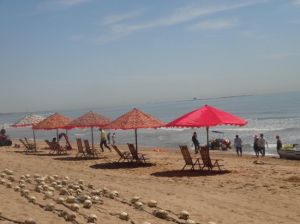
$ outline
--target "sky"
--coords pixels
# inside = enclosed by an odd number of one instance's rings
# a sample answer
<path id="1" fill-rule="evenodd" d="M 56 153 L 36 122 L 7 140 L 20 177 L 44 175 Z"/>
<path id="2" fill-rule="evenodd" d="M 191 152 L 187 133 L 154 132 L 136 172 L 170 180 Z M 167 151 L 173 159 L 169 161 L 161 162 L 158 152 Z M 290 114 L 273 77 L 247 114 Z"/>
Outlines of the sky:
<path id="1" fill-rule="evenodd" d="M 76 109 L 91 108 L 190 99 L 194 97 L 203 98 L 250 94 L 261 94 L 277 92 L 296 91 L 300 89 L 300 0 L 151 0 L 0 0 L 0 112 L 9 112 Z"/>

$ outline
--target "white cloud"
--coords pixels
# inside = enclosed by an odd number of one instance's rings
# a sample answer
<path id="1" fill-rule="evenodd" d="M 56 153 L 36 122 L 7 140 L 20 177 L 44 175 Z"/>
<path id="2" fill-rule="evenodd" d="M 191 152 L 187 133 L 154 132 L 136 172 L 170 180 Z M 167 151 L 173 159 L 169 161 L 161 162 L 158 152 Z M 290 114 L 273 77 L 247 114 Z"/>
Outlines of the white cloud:
<path id="1" fill-rule="evenodd" d="M 104 18 L 103 23 L 103 25 L 109 25 L 119 23 L 124 21 L 127 20 L 135 18 L 141 15 L 144 11 L 145 10 L 135 10 L 137 11 L 127 12 L 127 13 L 111 15 Z"/>
<path id="2" fill-rule="evenodd" d="M 88 2 L 91 0 L 43 0 L 45 1 L 41 1 L 37 6 L 37 9 L 40 10 L 54 10 L 67 8 L 83 4 Z"/>
<path id="3" fill-rule="evenodd" d="M 235 19 L 220 19 L 218 20 L 210 20 L 202 21 L 190 26 L 189 29 L 193 31 L 200 30 L 219 30 L 228 29 L 233 27 L 237 25 L 237 20 Z"/>

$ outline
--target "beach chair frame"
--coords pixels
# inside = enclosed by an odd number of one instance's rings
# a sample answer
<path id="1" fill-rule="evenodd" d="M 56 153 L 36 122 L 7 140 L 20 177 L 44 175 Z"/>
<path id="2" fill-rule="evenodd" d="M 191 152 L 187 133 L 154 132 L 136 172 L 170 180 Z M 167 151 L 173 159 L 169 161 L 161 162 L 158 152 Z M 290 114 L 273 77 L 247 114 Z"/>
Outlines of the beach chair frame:
<path id="1" fill-rule="evenodd" d="M 195 166 L 198 165 L 200 170 L 202 170 L 201 164 L 200 162 L 200 158 L 196 158 L 196 159 L 194 162 L 189 151 L 187 145 L 179 145 L 179 147 L 180 149 L 185 162 L 185 164 L 182 169 L 183 170 L 184 170 L 186 166 L 191 166 L 191 170 L 195 170 Z"/>
<path id="2" fill-rule="evenodd" d="M 127 143 L 129 150 L 132 156 L 132 160 L 130 161 L 143 162 L 141 163 L 146 163 L 146 159 L 147 160 L 149 159 L 145 157 L 147 155 L 139 153 L 138 153 L 135 148 L 134 144 L 130 143 Z"/>
<path id="3" fill-rule="evenodd" d="M 90 147 L 89 141 L 86 139 L 84 139 L 85 153 L 86 151 L 87 156 L 98 157 L 99 157 L 99 156 L 96 150 Z"/>
<path id="4" fill-rule="evenodd" d="M 132 157 L 130 153 L 128 152 L 121 152 L 117 146 L 115 145 L 111 145 L 112 147 L 117 153 L 120 157 L 118 161 L 117 162 L 125 161 L 129 162 L 132 161 Z"/>
<path id="5" fill-rule="evenodd" d="M 78 149 L 78 154 L 77 152 L 76 157 L 87 157 L 87 155 L 85 151 L 84 152 L 83 142 L 82 144 L 82 139 L 80 138 L 76 138 L 77 147 Z"/>
<path id="6" fill-rule="evenodd" d="M 25 140 L 24 140 L 20 138 L 19 140 L 25 148 L 24 147 L 24 151 L 25 153 L 34 152 L 35 148 L 33 144 L 28 144 L 25 138 Z"/>
<path id="7" fill-rule="evenodd" d="M 209 153 L 209 151 L 207 147 L 201 147 L 200 152 L 201 157 L 203 164 L 202 170 L 203 169 L 206 167 L 208 168 L 208 170 L 212 171 L 214 167 L 217 167 L 221 172 L 221 166 L 225 166 L 220 164 L 219 165 L 219 161 L 223 161 L 224 160 L 220 159 L 211 160 Z"/>

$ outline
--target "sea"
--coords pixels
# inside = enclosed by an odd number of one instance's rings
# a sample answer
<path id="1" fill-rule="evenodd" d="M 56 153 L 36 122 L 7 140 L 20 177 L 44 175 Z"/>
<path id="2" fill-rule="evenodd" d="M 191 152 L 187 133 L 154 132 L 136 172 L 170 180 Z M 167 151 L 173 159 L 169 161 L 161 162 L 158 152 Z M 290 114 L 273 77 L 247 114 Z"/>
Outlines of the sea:
<path id="1" fill-rule="evenodd" d="M 226 138 L 233 142 L 235 135 L 239 135 L 243 142 L 243 152 L 249 154 L 254 154 L 253 149 L 253 139 L 255 135 L 263 134 L 268 143 L 268 147 L 266 150 L 266 155 L 277 155 L 276 148 L 276 134 L 281 137 L 283 144 L 295 144 L 300 143 L 300 92 L 289 92 L 287 93 L 282 93 L 259 95 L 249 95 L 203 99 L 193 98 L 193 99 L 133 105 L 94 108 L 92 110 L 110 118 L 114 119 L 135 107 L 164 121 L 169 122 L 186 113 L 201 107 L 207 104 L 213 106 L 241 117 L 247 120 L 248 124 L 242 127 L 230 126 L 220 126 L 210 127 L 209 135 L 210 139 L 221 138 Z M 206 144 L 206 128 L 185 129 L 175 128 L 170 129 L 164 128 L 159 129 L 142 129 L 138 130 L 138 144 L 155 148 L 161 148 L 159 147 L 178 149 L 178 144 L 186 144 L 192 149 L 192 133 L 196 131 L 201 145 Z M 6 129 L 8 135 L 12 138 L 17 138 L 26 137 L 32 139 L 33 134 L 31 128 L 13 128 L 9 126 L 27 114 L 25 113 L 20 113 L 0 114 L 0 126 Z M 124 144 L 135 141 L 134 130 L 122 131 L 124 130 L 107 130 L 112 133 L 115 132 L 117 144 Z M 70 110 L 52 111 L 36 112 L 36 114 L 47 116 L 54 112 L 58 112 L 64 115 L 73 118 L 77 118 L 91 109 L 79 109 L 77 110 Z M 68 132 L 69 137 L 73 140 L 77 137 L 91 140 L 91 129 L 73 129 Z M 51 139 L 56 136 L 56 131 L 42 131 L 36 131 L 37 140 Z M 95 144 L 99 144 L 99 134 L 98 130 L 94 130 L 94 134 Z M 224 133 L 216 133 L 212 131 L 218 131 Z M 59 132 L 64 132 L 64 130 L 59 130 Z M 231 149 L 232 153 L 235 150 Z"/>

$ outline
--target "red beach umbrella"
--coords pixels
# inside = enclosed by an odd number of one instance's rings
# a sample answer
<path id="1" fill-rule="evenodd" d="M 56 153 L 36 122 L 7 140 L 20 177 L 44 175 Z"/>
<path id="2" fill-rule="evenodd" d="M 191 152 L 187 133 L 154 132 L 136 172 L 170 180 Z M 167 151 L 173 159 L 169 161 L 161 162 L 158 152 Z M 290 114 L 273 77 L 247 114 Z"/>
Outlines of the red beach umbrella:
<path id="1" fill-rule="evenodd" d="M 58 113 L 53 113 L 55 114 L 51 115 L 42 121 L 37 124 L 33 126 L 33 129 L 38 130 L 51 130 L 56 129 L 57 131 L 57 141 L 58 139 L 58 129 L 66 129 L 65 127 L 71 122 L 71 118 L 66 117 Z"/>
<path id="2" fill-rule="evenodd" d="M 213 126 L 224 125 L 243 126 L 247 124 L 247 121 L 234 115 L 216 108 L 208 105 L 205 105 L 205 106 L 183 115 L 182 116 L 167 124 L 166 127 L 191 127 L 195 128 L 206 127 L 207 133 L 207 146 L 209 142 L 208 130 L 209 132 L 209 127 Z"/>
<path id="3" fill-rule="evenodd" d="M 92 138 L 92 149 L 93 147 L 94 149 L 93 127 L 103 127 L 107 125 L 111 122 L 109 118 L 107 118 L 97 113 L 91 111 L 75 119 L 68 124 L 65 128 L 69 129 L 78 128 L 91 128 Z"/>
<path id="4" fill-rule="evenodd" d="M 22 118 L 12 125 L 10 126 L 13 127 L 17 128 L 24 127 L 31 127 L 36 124 L 40 122 L 46 118 L 44 117 L 39 115 L 33 114 L 27 114 Z M 33 130 L 33 134 L 35 149 L 36 151 L 36 144 L 35 131 L 36 130 L 32 129 Z"/>
<path id="5" fill-rule="evenodd" d="M 137 146 L 137 129 L 146 128 L 157 128 L 165 126 L 164 122 L 150 115 L 145 113 L 142 111 L 135 108 L 134 109 L 128 112 L 114 120 L 114 121 L 107 126 L 108 128 L 113 129 L 130 130 L 134 129 L 135 131 L 135 136 L 136 150 L 138 149 Z"/>

